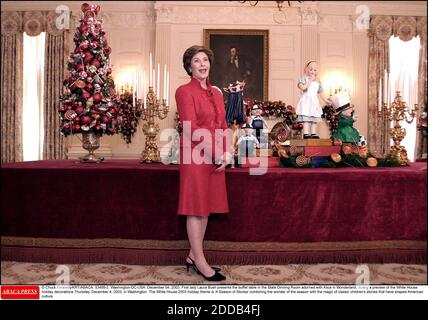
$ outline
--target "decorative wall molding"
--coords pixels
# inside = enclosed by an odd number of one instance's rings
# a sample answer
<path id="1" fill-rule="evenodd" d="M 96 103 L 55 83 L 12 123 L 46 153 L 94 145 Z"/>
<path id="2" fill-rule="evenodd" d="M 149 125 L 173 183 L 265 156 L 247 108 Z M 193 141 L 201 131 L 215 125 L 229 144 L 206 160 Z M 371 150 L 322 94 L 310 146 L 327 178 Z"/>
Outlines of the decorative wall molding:
<path id="1" fill-rule="evenodd" d="M 300 7 L 299 10 L 302 19 L 301 24 L 304 25 L 317 25 L 319 22 L 319 12 L 316 8 L 310 7 Z"/>
<path id="2" fill-rule="evenodd" d="M 427 16 L 426 7 L 426 1 L 365 1 L 367 2 L 359 1 L 318 1 L 317 6 L 321 15 L 354 15 L 357 7 L 361 5 L 366 5 L 370 11 L 370 15 L 397 15 L 408 16 L 406 15 L 415 16 Z"/>
<path id="3" fill-rule="evenodd" d="M 319 28 L 319 32 L 352 32 L 353 30 L 353 26 L 351 16 L 347 15 L 336 16 L 330 15 L 321 15 L 320 17 Z"/>
<path id="4" fill-rule="evenodd" d="M 61 5 L 67 6 L 73 11 L 80 11 L 81 4 L 86 1 L 1 1 L 1 11 L 21 11 L 44 10 L 55 10 L 55 8 Z M 144 11 L 148 9 L 153 9 L 154 1 L 96 1 L 97 4 L 101 6 L 101 11 L 128 12 L 139 12 Z"/>
<path id="5" fill-rule="evenodd" d="M 239 26 L 248 24 L 265 26 L 268 25 L 278 25 L 278 20 L 276 23 L 274 14 L 278 12 L 276 5 L 269 7 L 264 6 L 248 7 L 240 3 L 231 5 L 230 2 L 218 1 L 200 1 L 197 6 L 190 2 L 177 3 L 176 1 L 157 1 L 154 7 L 157 15 L 155 20 L 159 24 L 178 24 L 233 25 Z M 301 16 L 298 7 L 287 8 L 282 9 L 285 13 L 285 25 L 301 25 Z M 204 5 L 199 4 L 204 2 Z"/>
<path id="6" fill-rule="evenodd" d="M 103 19 L 104 26 L 108 28 L 117 28 L 138 29 L 144 27 L 151 27 L 155 20 L 155 13 L 152 9 L 148 9 L 143 12 L 110 12 L 106 11 L 101 14 L 101 18 Z"/>

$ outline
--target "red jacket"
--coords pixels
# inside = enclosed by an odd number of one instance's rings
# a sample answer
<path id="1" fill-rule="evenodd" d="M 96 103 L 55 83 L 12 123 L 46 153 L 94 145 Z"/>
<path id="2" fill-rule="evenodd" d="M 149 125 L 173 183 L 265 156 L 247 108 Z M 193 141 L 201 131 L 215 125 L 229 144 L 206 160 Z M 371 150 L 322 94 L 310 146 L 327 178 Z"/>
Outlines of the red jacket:
<path id="1" fill-rule="evenodd" d="M 223 213 L 228 212 L 228 208 L 225 176 L 224 171 L 219 173 L 215 172 L 217 166 L 212 163 L 196 163 L 191 155 L 194 148 L 198 146 L 203 139 L 196 141 L 191 141 L 191 136 L 186 135 L 186 125 L 191 127 L 190 134 L 193 135 L 196 129 L 206 129 L 211 135 L 211 146 L 215 146 L 219 147 L 221 140 L 215 138 L 215 129 L 227 129 L 225 107 L 221 91 L 211 85 L 207 79 L 207 89 L 202 88 L 199 81 L 193 78 L 190 82 L 178 88 L 175 96 L 180 119 L 183 123 L 183 132 L 180 142 L 180 189 L 178 214 L 186 215 L 207 216 L 211 213 Z M 226 143 L 226 138 L 223 138 L 223 149 L 218 151 L 218 155 L 222 155 L 224 151 L 228 150 Z M 215 148 L 211 148 L 208 155 L 211 160 L 215 160 Z"/>

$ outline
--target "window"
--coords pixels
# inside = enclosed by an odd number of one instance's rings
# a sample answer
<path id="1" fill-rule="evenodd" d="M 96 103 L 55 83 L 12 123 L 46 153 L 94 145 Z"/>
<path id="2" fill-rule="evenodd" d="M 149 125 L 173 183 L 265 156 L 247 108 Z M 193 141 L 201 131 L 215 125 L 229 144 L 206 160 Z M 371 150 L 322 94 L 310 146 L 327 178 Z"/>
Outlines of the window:
<path id="1" fill-rule="evenodd" d="M 420 40 L 419 36 L 416 37 L 409 41 L 404 42 L 397 37 L 392 36 L 389 40 L 390 58 L 390 79 L 391 91 L 390 101 L 393 101 L 396 95 L 396 91 L 400 91 L 403 101 L 407 103 L 408 107 L 414 107 L 414 104 L 418 103 L 417 99 L 418 93 L 418 68 L 419 62 Z M 416 122 L 415 120 L 410 124 L 404 121 L 401 124 L 402 128 L 406 128 L 406 136 L 401 143 L 407 150 L 409 160 L 413 162 L 415 157 L 416 131 Z"/>
<path id="2" fill-rule="evenodd" d="M 23 130 L 23 160 L 27 161 L 42 160 L 44 131 L 43 108 L 44 65 L 45 35 L 43 31 L 40 35 L 31 37 L 24 33 L 23 37 L 23 115 L 23 122 L 22 126 Z"/>

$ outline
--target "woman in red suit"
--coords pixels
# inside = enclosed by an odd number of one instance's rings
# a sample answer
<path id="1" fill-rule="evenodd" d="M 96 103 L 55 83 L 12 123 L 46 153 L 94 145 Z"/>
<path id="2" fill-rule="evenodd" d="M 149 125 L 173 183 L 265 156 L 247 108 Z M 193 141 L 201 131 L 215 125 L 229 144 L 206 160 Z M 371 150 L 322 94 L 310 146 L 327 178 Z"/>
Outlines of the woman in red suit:
<path id="1" fill-rule="evenodd" d="M 200 46 L 193 46 L 186 50 L 183 56 L 183 65 L 186 71 L 191 78 L 190 82 L 178 88 L 175 95 L 178 112 L 183 125 L 183 132 L 180 142 L 180 185 L 178 215 L 187 215 L 186 227 L 191 248 L 186 261 L 187 269 L 192 268 L 207 280 L 212 281 L 221 281 L 226 278 L 220 273 L 218 268 L 211 267 L 206 260 L 203 250 L 203 242 L 208 220 L 208 216 L 212 213 L 225 213 L 229 212 L 225 179 L 225 168 L 230 160 L 230 156 L 227 152 L 225 129 L 227 130 L 225 108 L 221 91 L 217 87 L 213 87 L 208 79 L 211 65 L 213 61 L 213 53 L 210 49 Z"/>

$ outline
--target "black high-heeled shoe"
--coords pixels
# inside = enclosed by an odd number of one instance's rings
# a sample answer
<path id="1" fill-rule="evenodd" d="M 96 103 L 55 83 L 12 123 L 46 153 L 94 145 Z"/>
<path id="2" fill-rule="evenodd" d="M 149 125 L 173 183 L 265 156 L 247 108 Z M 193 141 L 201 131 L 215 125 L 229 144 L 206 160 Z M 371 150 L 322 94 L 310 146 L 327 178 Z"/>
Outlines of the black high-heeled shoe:
<path id="1" fill-rule="evenodd" d="M 189 257 L 189 258 L 192 262 L 192 264 L 191 264 L 186 261 L 187 269 L 187 270 L 191 267 L 206 280 L 209 281 L 216 281 L 214 282 L 222 281 L 226 279 L 226 277 L 217 271 L 215 271 L 214 275 L 209 277 L 205 276 L 202 272 L 200 272 L 196 265 L 194 261 Z"/>
<path id="2" fill-rule="evenodd" d="M 194 262 L 194 260 L 189 257 L 186 257 L 192 261 L 191 263 L 187 261 L 186 260 L 186 264 L 187 272 L 188 272 L 190 268 L 193 268 Z M 221 268 L 212 266 L 210 266 L 213 270 L 218 272 L 221 271 Z"/>

